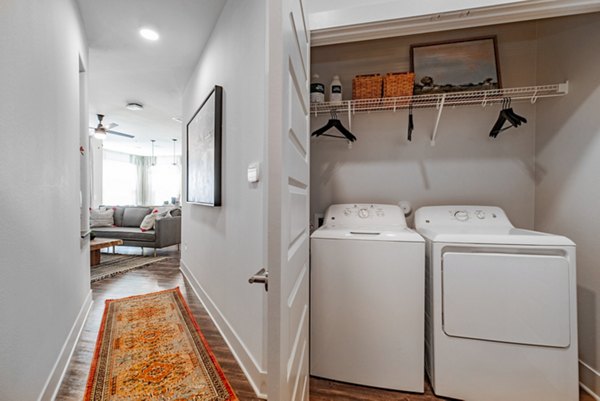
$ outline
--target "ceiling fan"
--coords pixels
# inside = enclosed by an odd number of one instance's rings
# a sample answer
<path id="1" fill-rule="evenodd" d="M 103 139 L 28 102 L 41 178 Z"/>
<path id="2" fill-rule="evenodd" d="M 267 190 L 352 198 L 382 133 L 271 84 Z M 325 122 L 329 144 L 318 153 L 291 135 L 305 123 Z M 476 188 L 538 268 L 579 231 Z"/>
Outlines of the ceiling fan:
<path id="1" fill-rule="evenodd" d="M 97 127 L 90 127 L 90 130 L 93 130 L 92 135 L 99 139 L 106 139 L 107 134 L 116 135 L 128 138 L 134 138 L 134 135 L 129 134 L 111 130 L 119 125 L 115 123 L 110 123 L 106 128 L 102 123 L 104 118 L 104 114 L 97 114 L 98 122 Z"/>

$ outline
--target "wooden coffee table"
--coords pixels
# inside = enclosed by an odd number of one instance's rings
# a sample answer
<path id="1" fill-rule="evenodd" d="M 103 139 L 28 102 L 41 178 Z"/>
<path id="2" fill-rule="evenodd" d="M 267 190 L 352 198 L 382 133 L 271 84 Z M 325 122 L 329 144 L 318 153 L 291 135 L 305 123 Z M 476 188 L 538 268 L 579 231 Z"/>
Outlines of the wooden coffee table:
<path id="1" fill-rule="evenodd" d="M 101 259 L 101 254 L 100 249 L 112 247 L 123 244 L 123 241 L 120 239 L 100 238 L 96 238 L 90 241 L 90 265 L 95 266 L 99 264 Z"/>

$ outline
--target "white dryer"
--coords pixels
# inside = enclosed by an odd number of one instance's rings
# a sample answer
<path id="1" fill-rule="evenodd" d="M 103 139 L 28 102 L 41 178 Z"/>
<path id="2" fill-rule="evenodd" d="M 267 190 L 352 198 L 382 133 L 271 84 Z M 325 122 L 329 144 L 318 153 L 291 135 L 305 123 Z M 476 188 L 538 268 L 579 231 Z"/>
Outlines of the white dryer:
<path id="1" fill-rule="evenodd" d="M 458 206 L 421 207 L 415 214 L 416 229 L 427 241 L 426 276 L 426 370 L 437 395 L 471 401 L 578 401 L 575 244 L 565 237 L 514 228 L 501 208 L 493 207 Z"/>
<path id="2" fill-rule="evenodd" d="M 326 212 L 324 225 L 311 235 L 311 261 L 310 370 L 312 375 L 335 380 L 370 386 L 423 393 L 424 364 L 424 262 L 425 244 L 423 238 L 407 227 L 402 209 L 394 205 L 346 204 L 330 206 Z"/>

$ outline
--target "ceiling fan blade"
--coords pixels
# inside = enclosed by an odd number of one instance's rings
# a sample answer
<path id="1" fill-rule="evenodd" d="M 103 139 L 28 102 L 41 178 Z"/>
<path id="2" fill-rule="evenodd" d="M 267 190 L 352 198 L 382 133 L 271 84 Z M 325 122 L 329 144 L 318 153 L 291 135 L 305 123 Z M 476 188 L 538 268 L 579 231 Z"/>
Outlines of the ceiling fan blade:
<path id="1" fill-rule="evenodd" d="M 105 128 L 108 130 L 110 130 L 118 126 L 119 124 L 112 122 Z"/>
<path id="2" fill-rule="evenodd" d="M 116 135 L 129 138 L 131 139 L 135 138 L 135 136 L 130 134 L 119 132 L 111 130 L 109 130 L 105 131 L 109 134 Z"/>

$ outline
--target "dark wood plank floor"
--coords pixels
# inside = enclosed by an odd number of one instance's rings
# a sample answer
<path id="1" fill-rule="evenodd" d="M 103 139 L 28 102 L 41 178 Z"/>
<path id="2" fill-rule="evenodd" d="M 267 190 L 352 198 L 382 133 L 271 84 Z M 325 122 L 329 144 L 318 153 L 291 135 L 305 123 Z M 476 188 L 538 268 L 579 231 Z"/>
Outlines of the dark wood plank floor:
<path id="1" fill-rule="evenodd" d="M 179 287 L 227 377 L 241 401 L 254 401 L 258 399 L 217 329 L 179 270 L 179 252 L 173 247 L 158 251 L 158 255 L 170 256 L 172 258 L 92 284 L 94 304 L 91 311 L 56 399 L 58 401 L 78 401 L 82 400 L 104 306 L 105 300 Z M 444 400 L 433 395 L 428 383 L 424 394 L 414 394 L 384 390 L 336 382 L 312 377 L 310 384 L 310 400 L 315 401 L 423 401 Z M 117 247 L 118 253 L 140 254 L 140 248 Z M 594 401 L 590 396 L 582 392 L 580 401 Z M 151 251 L 146 250 L 146 256 Z"/>
<path id="2" fill-rule="evenodd" d="M 179 251 L 174 247 L 156 251 L 159 256 L 172 256 L 172 258 L 161 261 L 145 267 L 93 283 L 92 286 L 94 303 L 58 394 L 56 401 L 81 401 L 83 397 L 88 374 L 106 299 L 114 299 L 172 288 L 179 286 L 182 293 L 209 344 L 240 400 L 254 401 L 258 399 L 246 378 L 217 329 L 179 270 Z M 140 248 L 117 247 L 117 253 L 140 254 Z M 145 254 L 150 255 L 152 251 L 146 250 Z"/>

